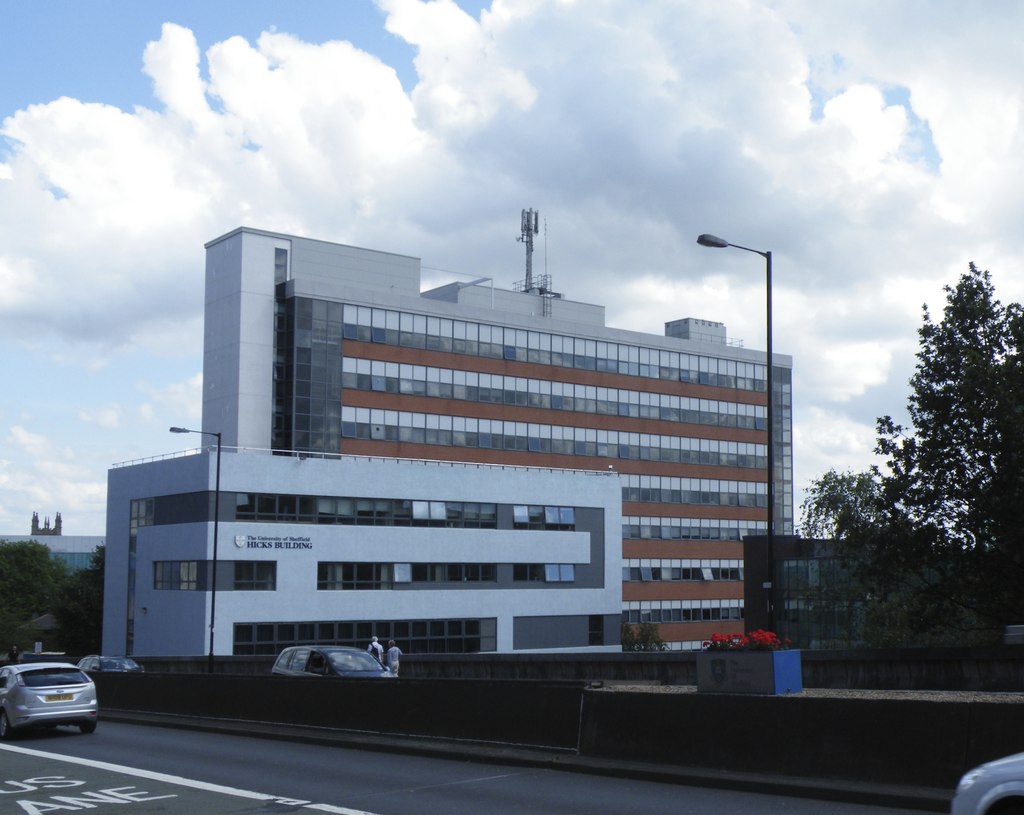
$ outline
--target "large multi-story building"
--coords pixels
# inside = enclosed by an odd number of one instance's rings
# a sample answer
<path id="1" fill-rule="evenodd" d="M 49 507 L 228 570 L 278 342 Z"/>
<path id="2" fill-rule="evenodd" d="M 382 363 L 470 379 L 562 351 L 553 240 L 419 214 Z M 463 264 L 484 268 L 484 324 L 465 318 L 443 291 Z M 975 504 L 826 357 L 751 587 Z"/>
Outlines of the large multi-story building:
<path id="1" fill-rule="evenodd" d="M 453 592 L 438 611 L 457 631 L 498 622 L 495 637 L 421 644 L 424 650 L 513 650 L 538 648 L 617 647 L 619 623 L 654 622 L 672 649 L 694 649 L 714 631 L 743 629 L 743 536 L 766 532 L 767 496 L 766 355 L 729 342 L 723 324 L 688 318 L 667 324 L 665 336 L 608 328 L 602 306 L 573 301 L 553 292 L 545 275 L 507 291 L 485 278 L 422 292 L 419 259 L 242 227 L 207 244 L 203 430 L 223 443 L 226 479 L 220 518 L 229 542 L 264 536 L 302 539 L 339 522 L 340 502 L 380 499 L 391 533 L 324 540 L 323 547 L 355 547 L 336 585 L 362 587 L 363 616 L 320 594 L 334 562 L 312 558 L 304 568 L 318 570 L 312 610 L 300 619 L 277 579 L 278 619 L 241 602 L 224 613 L 235 629 L 218 637 L 217 653 L 241 653 L 262 634 L 279 647 L 300 633 L 287 625 L 334 624 L 334 640 L 345 640 L 337 626 L 354 620 L 368 630 L 404 631 L 430 610 L 408 602 L 426 563 L 486 567 L 488 591 Z M 209 585 L 212 458 L 206 464 L 188 476 L 181 461 L 152 462 L 144 478 L 131 467 L 111 470 L 108 526 L 108 578 L 105 647 L 155 648 L 156 631 L 141 637 L 167 571 L 183 568 L 188 588 Z M 480 528 L 446 554 L 456 537 L 439 535 L 417 556 L 414 533 L 383 557 L 373 547 L 394 541 L 410 507 L 448 502 L 486 505 L 490 533 L 508 529 L 500 549 L 490 549 Z M 791 359 L 774 355 L 776 531 L 792 531 Z M 160 560 L 183 530 L 153 530 L 185 519 L 199 526 L 187 557 Z M 392 462 L 391 477 L 376 471 L 352 480 L 350 456 Z M 297 511 L 305 499 L 335 503 L 330 513 Z M 367 581 L 343 576 L 362 563 L 379 568 Z M 217 588 L 248 587 L 245 569 L 261 568 L 246 566 Z M 567 533 L 575 534 L 573 551 L 543 548 Z M 250 526 L 257 521 L 283 525 L 271 536 Z M 469 479 L 449 484 L 450 464 Z M 435 462 L 408 475 L 407 461 Z M 302 592 L 299 569 L 287 591 Z M 180 481 L 174 491 L 160 486 L 165 478 Z M 320 468 L 311 476 L 298 475 L 306 464 Z M 271 637 L 271 620 L 285 627 Z"/>

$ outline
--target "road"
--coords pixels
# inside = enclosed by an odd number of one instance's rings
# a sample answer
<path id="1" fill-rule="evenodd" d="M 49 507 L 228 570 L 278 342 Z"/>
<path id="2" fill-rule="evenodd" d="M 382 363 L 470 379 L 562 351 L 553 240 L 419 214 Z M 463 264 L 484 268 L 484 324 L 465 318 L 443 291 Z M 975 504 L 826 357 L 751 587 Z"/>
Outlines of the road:
<path id="1" fill-rule="evenodd" d="M 90 815 L 166 813 L 197 815 L 322 811 L 354 815 L 442 815 L 450 813 L 481 815 L 521 815 L 527 813 L 598 815 L 677 815 L 725 813 L 732 815 L 911 815 L 909 810 L 717 790 L 542 769 L 485 764 L 111 722 L 106 721 L 90 736 L 68 729 L 25 734 L 9 745 L 0 745 L 0 814 L 39 815 L 45 812 L 89 811 Z"/>

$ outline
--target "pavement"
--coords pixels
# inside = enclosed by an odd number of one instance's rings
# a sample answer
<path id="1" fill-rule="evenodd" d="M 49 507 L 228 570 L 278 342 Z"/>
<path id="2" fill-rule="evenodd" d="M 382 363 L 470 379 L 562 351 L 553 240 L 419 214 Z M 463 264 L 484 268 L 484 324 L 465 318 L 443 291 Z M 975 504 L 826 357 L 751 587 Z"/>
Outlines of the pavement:
<path id="1" fill-rule="evenodd" d="M 412 735 L 384 734 L 272 723 L 169 715 L 144 712 L 105 710 L 102 716 L 104 720 L 211 732 L 365 750 L 408 754 L 470 762 L 532 767 L 675 784 L 917 810 L 949 813 L 953 790 L 879 784 L 848 779 L 824 779 L 737 772 L 716 769 L 604 759 L 579 755 L 576 751 L 482 742 L 424 738 Z"/>

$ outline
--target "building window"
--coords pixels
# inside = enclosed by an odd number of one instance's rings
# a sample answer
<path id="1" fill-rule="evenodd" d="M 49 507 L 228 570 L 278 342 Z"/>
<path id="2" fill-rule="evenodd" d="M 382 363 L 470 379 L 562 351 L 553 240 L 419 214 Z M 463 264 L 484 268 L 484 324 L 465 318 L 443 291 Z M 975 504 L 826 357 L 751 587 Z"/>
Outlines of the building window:
<path id="1" fill-rule="evenodd" d="M 519 582 L 543 582 L 545 579 L 545 568 L 543 564 L 528 564 L 516 563 L 513 568 L 513 580 Z"/>
<path id="2" fill-rule="evenodd" d="M 434 564 L 418 563 L 411 566 L 412 582 L 435 582 L 455 583 L 474 582 L 491 582 L 496 581 L 496 564 Z"/>
<path id="3" fill-rule="evenodd" d="M 497 503 L 445 501 L 417 501 L 397 499 L 287 495 L 254 493 L 238 493 L 235 497 L 235 519 L 270 522 L 304 523 L 326 525 L 427 526 L 455 528 L 483 528 L 492 529 L 497 527 Z"/>
<path id="4" fill-rule="evenodd" d="M 655 540 L 725 540 L 739 541 L 748 535 L 765 535 L 765 523 L 761 521 L 702 518 L 653 517 L 623 516 L 622 539 Z M 651 496 L 648 492 L 647 500 L 658 500 L 660 495 Z M 626 499 L 624 489 L 624 500 L 641 500 L 637 499 Z M 631 490 L 631 495 L 639 493 Z"/>
<path id="5" fill-rule="evenodd" d="M 650 622 L 657 623 L 684 622 L 742 621 L 744 612 L 743 599 L 707 599 L 705 600 L 671 600 L 629 601 L 623 604 L 622 623 L 637 624 Z"/>
<path id="6" fill-rule="evenodd" d="M 288 249 L 280 247 L 275 247 L 275 284 L 285 283 L 288 278 Z"/>
<path id="7" fill-rule="evenodd" d="M 391 564 L 367 563 L 319 562 L 317 569 L 317 590 L 371 590 L 390 589 L 392 585 L 391 575 L 392 571 Z"/>
<path id="8" fill-rule="evenodd" d="M 743 571 L 742 562 L 738 560 L 700 560 L 668 559 L 649 561 L 631 559 L 623 563 L 622 572 L 624 582 L 673 581 L 743 581 Z"/>
<path id="9" fill-rule="evenodd" d="M 471 653 L 496 651 L 496 620 L 492 618 L 454 619 L 306 621 L 296 623 L 242 622 L 234 624 L 234 641 L 233 654 L 238 655 L 277 655 L 284 647 L 309 644 L 350 646 L 365 649 L 372 635 L 383 641 L 394 639 L 405 654 L 440 653 Z"/>
<path id="10" fill-rule="evenodd" d="M 575 582 L 574 564 L 545 564 L 545 582 Z"/>
<path id="11" fill-rule="evenodd" d="M 198 576 L 198 561 L 159 561 L 154 563 L 154 589 L 161 590 L 194 591 L 199 589 Z"/>
<path id="12" fill-rule="evenodd" d="M 444 319 L 417 314 L 344 304 L 344 338 L 417 348 L 426 348 L 476 356 L 525 361 L 547 365 L 657 378 L 670 381 L 695 382 L 726 388 L 764 392 L 766 383 L 766 367 L 755 363 L 609 342 L 601 342 L 557 334 L 512 329 L 486 324 Z"/>
<path id="13" fill-rule="evenodd" d="M 486 449 L 533 450 L 563 455 L 658 461 L 682 464 L 701 464 L 764 470 L 767 459 L 767 445 L 748 442 L 707 439 L 696 437 L 662 435 L 547 424 L 529 424 L 520 422 L 436 414 L 403 412 L 343 405 L 341 409 L 342 436 L 347 438 L 397 440 L 401 442 Z"/>
<path id="14" fill-rule="evenodd" d="M 575 508 L 569 507 L 526 505 L 514 505 L 513 510 L 514 529 L 575 530 Z"/>
<path id="15" fill-rule="evenodd" d="M 709 400 L 684 396 L 535 379 L 398 363 L 347 356 L 342 361 L 342 386 L 348 390 L 379 391 L 483 403 L 526 405 L 538 408 L 684 423 L 757 430 L 765 430 L 766 406 L 739 402 Z M 599 369 L 616 373 L 610 365 L 601 368 L 599 356 Z M 530 437 L 531 444 L 540 444 L 535 437 Z"/>
<path id="16" fill-rule="evenodd" d="M 276 590 L 276 562 L 268 561 L 234 561 L 234 576 L 233 589 L 240 591 L 254 590 L 271 591 Z"/>
<path id="17" fill-rule="evenodd" d="M 554 583 L 575 582 L 575 564 L 513 564 L 513 580 L 519 582 L 537 582 Z"/>
<path id="18" fill-rule="evenodd" d="M 588 644 L 592 646 L 600 646 L 605 644 L 604 637 L 604 619 L 602 615 L 589 615 L 588 620 Z"/>

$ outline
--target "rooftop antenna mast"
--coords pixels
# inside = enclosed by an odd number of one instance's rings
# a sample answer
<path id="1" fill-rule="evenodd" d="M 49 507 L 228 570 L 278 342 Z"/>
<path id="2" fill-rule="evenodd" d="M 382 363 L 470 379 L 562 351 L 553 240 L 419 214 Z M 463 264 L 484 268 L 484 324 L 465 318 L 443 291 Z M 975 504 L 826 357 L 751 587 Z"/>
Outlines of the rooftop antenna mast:
<path id="1" fill-rule="evenodd" d="M 551 290 L 551 277 L 546 271 L 547 258 L 546 253 L 546 238 L 547 230 L 545 221 L 545 272 L 541 274 L 534 280 L 532 264 L 532 257 L 534 249 L 534 236 L 539 234 L 539 211 L 523 209 L 521 219 L 521 236 L 515 239 L 526 244 L 526 276 L 525 281 L 516 282 L 513 287 L 514 291 L 541 297 L 541 312 L 544 317 L 550 317 L 552 313 L 552 300 L 562 298 L 561 294 Z"/>
<path id="2" fill-rule="evenodd" d="M 523 209 L 521 216 L 521 237 L 516 239 L 526 244 L 526 268 L 525 291 L 533 291 L 532 257 L 534 249 L 534 236 L 539 233 L 539 211 Z"/>

